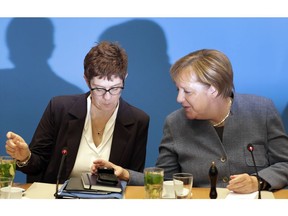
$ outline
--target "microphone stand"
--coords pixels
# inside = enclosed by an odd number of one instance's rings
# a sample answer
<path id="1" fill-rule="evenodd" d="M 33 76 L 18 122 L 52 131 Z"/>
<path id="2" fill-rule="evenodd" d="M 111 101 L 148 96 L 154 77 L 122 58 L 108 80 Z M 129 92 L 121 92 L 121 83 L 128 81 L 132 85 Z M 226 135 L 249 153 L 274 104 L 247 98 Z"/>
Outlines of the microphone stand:
<path id="1" fill-rule="evenodd" d="M 252 144 L 248 144 L 247 148 L 249 152 L 250 152 L 252 157 L 253 163 L 255 170 L 256 176 L 258 183 L 258 199 L 261 199 L 261 191 L 260 184 L 260 180 L 257 169 L 256 164 L 254 157 L 254 156 L 253 152 L 254 148 Z"/>
<path id="2" fill-rule="evenodd" d="M 54 194 L 55 199 L 57 199 L 64 198 L 58 194 L 59 186 L 59 184 L 60 176 L 62 172 L 63 166 L 67 153 L 68 153 L 66 148 L 63 148 L 61 154 L 62 152 L 62 156 L 60 165 L 57 177 L 56 186 L 56 192 Z"/>
<path id="3" fill-rule="evenodd" d="M 58 194 L 59 186 L 59 181 L 57 178 L 56 188 L 56 192 L 54 194 L 55 199 L 59 199 L 63 197 Z"/>

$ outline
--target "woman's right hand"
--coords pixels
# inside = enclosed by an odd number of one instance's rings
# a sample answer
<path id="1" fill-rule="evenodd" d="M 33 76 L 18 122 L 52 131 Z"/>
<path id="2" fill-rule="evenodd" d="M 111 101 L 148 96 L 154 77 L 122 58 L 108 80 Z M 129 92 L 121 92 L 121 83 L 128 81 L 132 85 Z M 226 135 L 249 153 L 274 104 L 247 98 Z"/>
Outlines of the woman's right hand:
<path id="1" fill-rule="evenodd" d="M 125 169 L 120 166 L 118 166 L 114 164 L 111 162 L 101 159 L 98 159 L 94 161 L 92 166 L 91 168 L 91 172 L 93 173 L 97 173 L 97 169 L 101 167 L 112 168 L 114 169 L 114 173 L 119 179 L 123 180 L 128 181 L 130 176 L 129 177 L 129 172 Z"/>
<path id="2" fill-rule="evenodd" d="M 7 139 L 6 142 L 6 146 L 5 146 L 7 154 L 9 154 L 9 155 L 17 160 L 22 161 L 24 161 L 29 157 L 31 153 L 29 149 L 28 145 L 22 137 L 15 133 L 9 131 L 6 135 Z"/>

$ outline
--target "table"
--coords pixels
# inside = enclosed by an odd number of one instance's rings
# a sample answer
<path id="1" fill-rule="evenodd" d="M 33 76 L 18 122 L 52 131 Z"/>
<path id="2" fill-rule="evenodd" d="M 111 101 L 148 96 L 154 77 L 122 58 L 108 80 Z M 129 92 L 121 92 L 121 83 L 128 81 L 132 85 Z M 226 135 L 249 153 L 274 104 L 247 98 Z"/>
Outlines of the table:
<path id="1" fill-rule="evenodd" d="M 125 193 L 125 198 L 128 199 L 142 199 L 145 197 L 145 193 L 144 188 L 143 186 L 127 186 Z M 192 199 L 209 199 L 209 188 L 192 188 L 192 191 L 193 195 Z M 275 199 L 288 199 L 288 191 L 287 189 L 283 189 L 281 190 L 280 190 L 273 192 Z"/>
<path id="2" fill-rule="evenodd" d="M 145 194 L 144 187 L 142 186 L 127 186 L 126 188 L 125 195 L 125 199 L 143 199 L 145 198 Z M 193 196 L 192 199 L 209 199 L 209 188 L 196 188 L 196 187 L 192 189 Z M 283 189 L 273 192 L 274 198 L 277 199 L 288 199 L 288 190 L 286 189 Z M 30 184 L 21 184 L 16 186 L 23 188 L 27 190 L 32 185 Z M 54 192 L 55 185 L 53 183 L 50 187 L 53 188 L 53 192 L 52 190 L 53 194 Z M 261 192 L 264 193 L 265 193 L 265 191 Z"/>

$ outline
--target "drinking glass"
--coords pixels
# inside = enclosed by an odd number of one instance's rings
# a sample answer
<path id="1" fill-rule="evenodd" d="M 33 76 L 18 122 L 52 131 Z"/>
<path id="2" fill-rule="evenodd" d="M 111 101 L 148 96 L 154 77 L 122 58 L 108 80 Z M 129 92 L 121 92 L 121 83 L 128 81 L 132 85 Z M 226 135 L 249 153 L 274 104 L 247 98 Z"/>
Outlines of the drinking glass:
<path id="1" fill-rule="evenodd" d="M 11 176 L 6 177 L 0 176 L 0 199 L 10 199 L 10 195 L 13 181 L 13 177 Z"/>
<path id="2" fill-rule="evenodd" d="M 164 177 L 164 169 L 156 167 L 150 167 L 144 169 L 144 182 L 146 197 L 148 199 L 158 199 L 162 198 L 163 183 Z"/>
<path id="3" fill-rule="evenodd" d="M 175 195 L 176 199 L 187 199 L 191 198 L 193 181 L 193 175 L 189 173 L 175 173 L 177 174 L 173 174 L 173 178 Z"/>
<path id="4" fill-rule="evenodd" d="M 16 160 L 10 156 L 0 156 L 0 176 L 3 177 L 12 177 L 13 181 L 14 180 L 16 169 Z"/>

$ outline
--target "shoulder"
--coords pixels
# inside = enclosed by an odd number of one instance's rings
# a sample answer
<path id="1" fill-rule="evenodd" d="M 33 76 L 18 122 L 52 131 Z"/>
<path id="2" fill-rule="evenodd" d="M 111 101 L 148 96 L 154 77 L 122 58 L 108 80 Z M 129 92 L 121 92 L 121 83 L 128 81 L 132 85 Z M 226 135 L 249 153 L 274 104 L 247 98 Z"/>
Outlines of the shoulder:
<path id="1" fill-rule="evenodd" d="M 180 108 L 170 113 L 166 118 L 167 119 L 184 118 L 184 119 L 186 118 L 185 113 L 183 109 L 184 108 Z"/>
<path id="2" fill-rule="evenodd" d="M 78 107 L 81 106 L 86 106 L 86 101 L 89 94 L 87 93 L 83 94 L 67 95 L 62 95 L 53 97 L 50 101 L 48 106 L 52 109 L 56 110 L 54 109 L 60 110 L 65 109 L 63 110 L 69 109 L 69 110 L 76 106 Z"/>
<path id="3" fill-rule="evenodd" d="M 68 95 L 62 95 L 56 96 L 52 98 L 51 98 L 50 102 L 52 102 L 58 104 L 66 104 L 75 103 L 75 101 L 84 100 L 86 100 L 88 95 L 87 96 L 87 92 L 86 94 L 82 94 Z"/>
<path id="4" fill-rule="evenodd" d="M 268 113 L 276 113 L 278 112 L 273 101 L 267 97 L 250 94 L 235 94 L 234 101 L 232 105 L 232 112 L 241 113 L 250 113 L 254 115 L 257 113 L 257 115 L 265 115 Z"/>
<path id="5" fill-rule="evenodd" d="M 165 122 L 166 125 L 171 125 L 179 128 L 184 125 L 186 125 L 189 120 L 188 119 L 185 114 L 185 112 L 183 108 L 180 108 L 176 110 L 171 113 L 166 117 Z"/>
<path id="6" fill-rule="evenodd" d="M 234 99 L 236 103 L 246 104 L 255 105 L 273 104 L 273 101 L 270 99 L 266 97 L 252 94 L 235 94 L 235 95 Z"/>

